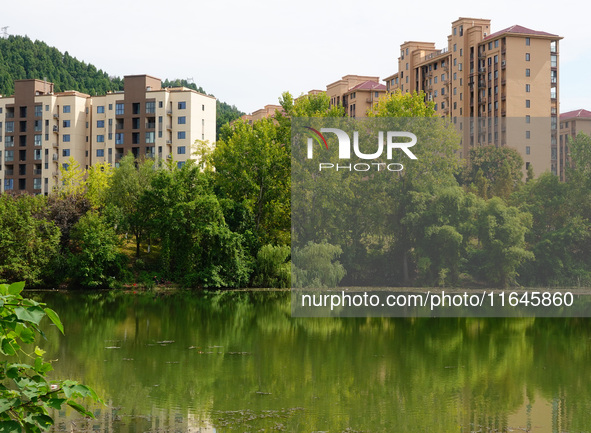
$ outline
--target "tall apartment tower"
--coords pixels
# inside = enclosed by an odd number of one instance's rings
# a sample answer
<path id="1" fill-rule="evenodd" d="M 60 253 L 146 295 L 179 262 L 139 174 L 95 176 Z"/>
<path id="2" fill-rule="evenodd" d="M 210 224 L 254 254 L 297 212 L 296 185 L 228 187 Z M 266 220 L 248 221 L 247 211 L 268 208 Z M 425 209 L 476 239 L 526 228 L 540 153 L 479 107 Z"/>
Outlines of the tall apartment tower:
<path id="1" fill-rule="evenodd" d="M 453 22 L 447 48 L 437 49 L 434 43 L 409 41 L 402 44 L 398 64 L 398 72 L 386 78 L 386 85 L 389 92 L 400 91 L 405 92 L 424 91 L 427 99 L 434 102 L 437 111 L 443 116 L 451 116 L 462 134 L 461 157 L 467 157 L 472 146 L 492 145 L 513 147 L 521 153 L 525 163 L 524 170 L 532 164 L 537 174 L 547 170 L 557 173 L 557 133 L 559 109 L 558 72 L 559 41 L 561 37 L 553 34 L 529 29 L 517 25 L 492 33 L 490 19 L 460 18 Z"/>
<path id="2" fill-rule="evenodd" d="M 53 83 L 39 80 L 15 80 L 15 95 L 8 97 L 0 97 L 0 192 L 9 191 L 25 192 L 33 194 L 47 194 L 59 183 L 60 167 L 66 167 L 71 156 L 83 168 L 101 162 L 107 162 L 116 166 L 123 155 L 131 152 L 137 157 L 171 159 L 181 165 L 189 159 L 195 158 L 196 140 L 203 140 L 214 144 L 216 121 L 216 99 L 186 88 L 162 88 L 160 79 L 144 75 L 125 77 L 125 91 L 94 97 L 74 91 L 54 93 Z"/>

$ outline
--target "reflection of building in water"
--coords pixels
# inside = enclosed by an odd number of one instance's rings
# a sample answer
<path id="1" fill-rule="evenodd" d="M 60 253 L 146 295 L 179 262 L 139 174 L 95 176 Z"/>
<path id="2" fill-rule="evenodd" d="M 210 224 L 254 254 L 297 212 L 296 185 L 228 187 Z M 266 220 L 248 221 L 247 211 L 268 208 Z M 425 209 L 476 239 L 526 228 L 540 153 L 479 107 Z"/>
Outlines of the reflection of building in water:
<path id="1" fill-rule="evenodd" d="M 136 410 L 132 408 L 130 413 L 123 408 L 113 408 L 109 403 L 107 406 L 97 407 L 92 411 L 96 419 L 84 418 L 72 409 L 56 411 L 52 414 L 55 420 L 55 425 L 49 432 L 106 433 L 134 433 L 138 432 L 157 433 L 215 433 L 216 429 L 211 425 L 205 414 L 194 414 L 185 409 L 181 411 L 179 408 L 153 408 L 150 415 L 136 414 Z"/>

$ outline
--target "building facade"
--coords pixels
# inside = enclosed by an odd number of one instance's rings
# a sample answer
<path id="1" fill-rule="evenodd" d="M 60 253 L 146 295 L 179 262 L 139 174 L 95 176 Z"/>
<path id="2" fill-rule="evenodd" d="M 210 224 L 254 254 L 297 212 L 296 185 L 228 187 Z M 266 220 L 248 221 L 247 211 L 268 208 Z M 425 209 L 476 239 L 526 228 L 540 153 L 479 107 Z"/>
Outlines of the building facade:
<path id="1" fill-rule="evenodd" d="M 106 162 L 116 166 L 123 155 L 131 152 L 138 158 L 143 157 L 174 160 L 180 165 L 194 157 L 198 140 L 211 143 L 215 142 L 216 114 L 216 99 L 186 88 L 162 88 L 160 79 L 145 75 L 125 76 L 124 92 L 116 92 L 94 97 L 74 91 L 54 93 L 53 84 L 39 80 L 16 80 L 14 96 L 0 98 L 0 190 L 23 192 L 35 194 L 47 194 L 59 183 L 60 167 L 66 167 L 71 157 L 84 168 L 97 163 Z"/>
<path id="2" fill-rule="evenodd" d="M 566 169 L 570 163 L 569 142 L 576 137 L 579 133 L 583 133 L 587 135 L 591 136 L 591 111 L 581 109 L 567 112 L 560 115 L 559 143 L 558 152 L 558 174 L 561 181 L 566 181 Z"/>
<path id="3" fill-rule="evenodd" d="M 367 111 L 373 108 L 378 99 L 386 93 L 386 86 L 380 83 L 379 77 L 374 76 L 346 75 L 337 81 L 327 85 L 326 93 L 329 98 L 331 106 L 343 106 L 347 115 L 351 117 L 362 117 L 366 116 Z"/>
<path id="4" fill-rule="evenodd" d="M 516 25 L 494 33 L 489 19 L 460 18 L 453 22 L 446 49 L 437 49 L 434 43 L 410 41 L 401 45 L 397 73 L 385 78 L 388 92 L 424 92 L 427 100 L 434 102 L 437 111 L 443 116 L 452 117 L 462 135 L 461 157 L 467 158 L 471 147 L 484 145 L 507 146 L 517 149 L 525 159 L 524 172 L 531 163 L 538 174 L 548 170 L 557 175 L 557 149 L 559 105 L 559 41 L 562 37 L 550 33 L 532 30 Z"/>

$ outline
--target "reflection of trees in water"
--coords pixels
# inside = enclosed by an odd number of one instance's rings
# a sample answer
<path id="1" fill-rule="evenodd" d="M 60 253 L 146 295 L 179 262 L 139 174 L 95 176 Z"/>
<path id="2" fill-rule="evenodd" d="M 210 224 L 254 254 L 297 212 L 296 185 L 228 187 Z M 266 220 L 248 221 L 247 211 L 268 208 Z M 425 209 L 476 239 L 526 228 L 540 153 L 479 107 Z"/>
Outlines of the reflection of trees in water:
<path id="1" fill-rule="evenodd" d="M 237 419 L 233 411 L 246 411 L 243 419 L 252 419 L 253 426 L 272 426 L 280 418 L 290 431 L 349 428 L 373 431 L 433 431 L 457 431 L 458 427 L 482 426 L 484 431 L 507 428 L 511 414 L 542 397 L 548 404 L 547 422 L 563 431 L 590 431 L 591 423 L 587 414 L 591 412 L 590 383 L 591 333 L 586 319 L 376 319 L 291 319 L 289 292 L 227 292 L 223 293 L 156 295 L 103 293 L 98 295 L 50 293 L 44 299 L 60 313 L 68 331 L 63 339 L 50 329 L 47 344 L 49 358 L 58 359 L 56 371 L 91 384 L 124 413 L 148 416 L 162 410 L 200 419 Z M 287 409 L 295 410 L 276 418 L 272 414 Z"/>

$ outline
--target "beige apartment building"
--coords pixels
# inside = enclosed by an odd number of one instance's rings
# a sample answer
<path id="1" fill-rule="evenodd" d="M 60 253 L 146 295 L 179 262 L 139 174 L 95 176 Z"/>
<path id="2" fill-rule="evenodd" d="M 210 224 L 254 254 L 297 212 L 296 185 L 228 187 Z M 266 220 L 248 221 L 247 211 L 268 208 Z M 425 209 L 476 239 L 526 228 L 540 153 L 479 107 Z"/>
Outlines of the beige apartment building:
<path id="1" fill-rule="evenodd" d="M 20 191 L 35 194 L 47 194 L 59 183 L 60 167 L 67 167 L 70 157 L 74 158 L 82 168 L 101 162 L 107 162 L 116 166 L 123 155 L 131 152 L 138 158 L 143 157 L 174 160 L 180 165 L 195 157 L 197 139 L 214 144 L 215 138 L 216 116 L 216 99 L 186 88 L 161 88 L 161 80 L 147 75 L 136 75 L 124 77 L 124 91 L 94 97 L 74 91 L 54 93 L 53 84 L 39 80 L 15 80 L 15 95 L 8 97 L 0 97 L 0 191 Z"/>
<path id="2" fill-rule="evenodd" d="M 276 111 L 283 112 L 283 107 L 279 105 L 268 104 L 264 106 L 264 108 L 257 110 L 251 114 L 246 114 L 241 116 L 240 119 L 252 125 L 253 122 L 266 118 L 275 117 Z M 232 124 L 236 121 L 232 121 L 231 124 Z"/>
<path id="3" fill-rule="evenodd" d="M 330 100 L 331 106 L 343 106 L 347 115 L 351 117 L 364 117 L 368 111 L 373 107 L 380 97 L 386 94 L 387 89 L 383 84 L 379 83 L 379 77 L 374 76 L 346 75 L 337 81 L 327 85 L 326 93 Z"/>
<path id="4" fill-rule="evenodd" d="M 559 104 L 559 44 L 560 36 L 516 25 L 493 33 L 490 19 L 460 18 L 453 22 L 447 45 L 444 49 L 437 49 L 434 43 L 409 41 L 402 44 L 398 61 L 398 72 L 385 79 L 388 92 L 425 92 L 427 100 L 434 102 L 436 110 L 443 116 L 452 117 L 462 135 L 462 146 L 460 156 L 466 158 L 471 147 L 485 145 L 508 146 L 517 149 L 525 160 L 524 172 L 532 163 L 537 175 L 547 170 L 557 174 L 557 148 Z"/>
<path id="5" fill-rule="evenodd" d="M 580 132 L 591 136 L 591 111 L 581 109 L 567 112 L 560 115 L 559 145 L 558 150 L 558 171 L 561 181 L 566 181 L 566 167 L 570 164 L 569 151 L 569 141 L 575 138 Z"/>

